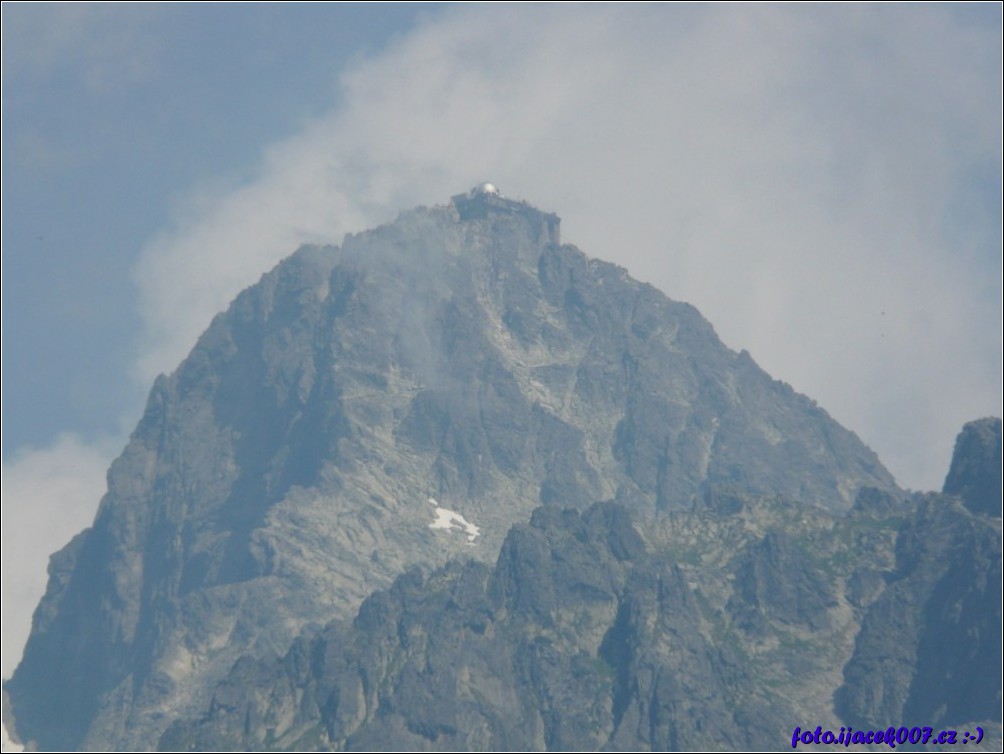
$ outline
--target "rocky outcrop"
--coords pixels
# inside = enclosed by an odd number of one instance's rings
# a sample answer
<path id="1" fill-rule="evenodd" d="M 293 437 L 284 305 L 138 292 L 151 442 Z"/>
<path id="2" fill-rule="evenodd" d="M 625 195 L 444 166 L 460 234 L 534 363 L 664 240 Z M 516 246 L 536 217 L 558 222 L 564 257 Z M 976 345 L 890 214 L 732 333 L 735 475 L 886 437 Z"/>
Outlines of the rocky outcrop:
<path id="1" fill-rule="evenodd" d="M 771 530 L 763 539 L 747 548 L 737 564 L 735 578 L 735 595 L 728 605 L 737 623 L 752 632 L 761 632 L 771 617 L 788 624 L 802 626 L 810 630 L 825 628 L 828 608 L 837 605 L 832 586 L 807 555 L 796 546 L 790 537 L 781 530 Z"/>
<path id="2" fill-rule="evenodd" d="M 849 515 L 806 514 L 801 503 L 751 498 L 731 488 L 710 491 L 702 509 L 675 512 L 642 536 L 626 509 L 616 504 L 597 504 L 584 511 L 546 507 L 510 531 L 493 570 L 477 563 L 454 564 L 427 577 L 414 570 L 365 602 L 353 623 L 332 623 L 318 636 L 301 638 L 282 659 L 239 662 L 202 716 L 173 724 L 159 742 L 162 749 L 481 750 L 576 750 L 787 749 L 795 725 L 884 729 L 890 724 L 929 725 L 985 732 L 980 750 L 995 750 L 1001 740 L 1001 523 L 971 512 L 955 498 L 934 494 L 904 497 L 864 490 Z"/>
<path id="3" fill-rule="evenodd" d="M 970 510 L 999 518 L 1002 514 L 1002 469 L 1001 465 L 1002 449 L 1002 423 L 1000 418 L 986 418 L 966 424 L 957 438 L 951 466 L 942 490 L 946 494 L 959 496 Z"/>
<path id="4" fill-rule="evenodd" d="M 240 663 L 216 692 L 205 719 L 173 725 L 159 742 L 163 749 L 272 748 L 333 748 L 339 750 L 592 750 L 602 748 L 654 750 L 774 745 L 778 724 L 755 694 L 740 653 L 715 645 L 702 633 L 700 608 L 683 572 L 668 559 L 648 552 L 624 508 L 606 503 L 584 511 L 539 509 L 528 524 L 512 528 L 493 571 L 475 563 L 443 569 L 426 579 L 415 571 L 398 579 L 392 588 L 366 600 L 353 624 L 332 624 L 318 638 L 300 640 L 282 660 Z"/>
<path id="5" fill-rule="evenodd" d="M 904 524 L 897 538 L 895 570 L 887 576 L 889 584 L 865 614 L 853 657 L 844 669 L 845 681 L 837 694 L 838 709 L 845 719 L 860 726 L 880 726 L 891 720 L 924 720 L 926 724 L 952 726 L 985 721 L 1001 723 L 1002 551 L 1001 522 L 999 517 L 1001 490 L 1001 421 L 985 419 L 967 424 L 959 436 L 944 491 L 960 498 L 931 494 L 920 497 L 916 513 Z M 997 517 L 986 516 L 997 508 Z"/>

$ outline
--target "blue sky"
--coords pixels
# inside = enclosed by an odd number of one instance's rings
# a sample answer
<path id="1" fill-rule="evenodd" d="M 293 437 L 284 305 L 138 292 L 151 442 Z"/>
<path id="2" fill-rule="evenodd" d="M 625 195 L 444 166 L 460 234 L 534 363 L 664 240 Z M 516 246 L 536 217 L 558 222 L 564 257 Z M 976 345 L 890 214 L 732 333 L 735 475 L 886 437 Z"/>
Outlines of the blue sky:
<path id="1" fill-rule="evenodd" d="M 4 388 L 3 458 L 26 444 L 46 444 L 61 430 L 118 433 L 125 393 L 135 404 L 147 387 L 131 378 L 129 366 L 142 337 L 131 273 L 138 252 L 156 231 L 170 224 L 175 207 L 186 193 L 208 184 L 217 189 L 250 179 L 264 145 L 294 133 L 310 118 L 338 105 L 340 70 L 362 56 L 376 53 L 427 10 L 409 5 L 162 5 L 100 6 L 4 4 L 3 154 Z"/>
<path id="2" fill-rule="evenodd" d="M 563 217 L 563 238 L 698 307 L 732 349 L 746 348 L 766 371 L 812 397 L 877 451 L 903 486 L 920 489 L 941 487 L 956 431 L 969 419 L 1001 412 L 1001 20 L 999 5 L 709 6 L 567 6 L 248 4 L 35 5 L 3 4 L 3 352 L 4 676 L 8 675 L 44 581 L 45 557 L 93 518 L 107 466 L 135 424 L 154 375 L 173 370 L 214 313 L 302 242 L 334 242 L 418 204 L 436 204 L 484 179 Z"/>

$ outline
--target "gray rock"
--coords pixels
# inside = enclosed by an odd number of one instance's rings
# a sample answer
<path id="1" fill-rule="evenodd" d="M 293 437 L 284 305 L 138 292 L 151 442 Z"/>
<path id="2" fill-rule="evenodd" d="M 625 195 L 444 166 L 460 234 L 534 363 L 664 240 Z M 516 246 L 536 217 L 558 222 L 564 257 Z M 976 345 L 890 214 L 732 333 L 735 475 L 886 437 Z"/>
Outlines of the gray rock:
<path id="1" fill-rule="evenodd" d="M 957 438 L 951 466 L 943 488 L 944 493 L 961 497 L 968 508 L 977 512 L 1000 518 L 1002 514 L 1002 468 L 1001 464 L 1002 450 L 1002 423 L 1000 418 L 985 418 L 966 424 Z"/>
<path id="2" fill-rule="evenodd" d="M 818 630 L 828 625 L 827 610 L 837 604 L 832 586 L 807 556 L 784 531 L 770 530 L 761 541 L 747 548 L 735 566 L 735 591 L 729 607 L 737 623 L 752 632 L 762 632 L 766 621 L 773 618 L 788 624 L 802 626 L 811 630 Z"/>
<path id="3" fill-rule="evenodd" d="M 623 507 L 602 503 L 581 514 L 575 510 L 538 509 L 529 524 L 513 527 L 491 574 L 479 564 L 448 567 L 425 579 L 415 571 L 399 578 L 391 589 L 368 598 L 353 624 L 331 624 L 317 640 L 298 642 L 282 660 L 239 663 L 219 688 L 204 719 L 172 725 L 159 742 L 163 750 L 221 748 L 332 748 L 338 750 L 518 750 L 671 749 L 774 744 L 779 732 L 752 689 L 740 655 L 714 645 L 702 635 L 699 609 L 681 571 L 665 559 L 647 554 Z M 625 557 L 624 541 L 630 541 L 631 557 Z"/>
<path id="4" fill-rule="evenodd" d="M 42 748 L 150 748 L 171 721 L 207 707 L 213 688 L 239 658 L 282 655 L 301 631 L 351 617 L 366 597 L 415 565 L 433 569 L 458 556 L 493 563 L 510 525 L 525 521 L 540 503 L 562 507 L 617 499 L 646 527 L 697 504 L 712 485 L 730 485 L 746 494 L 798 499 L 814 509 L 846 513 L 862 485 L 893 491 L 895 482 L 868 448 L 811 401 L 762 372 L 748 354 L 729 351 L 697 311 L 558 241 L 557 217 L 500 198 L 482 212 L 467 204 L 463 220 L 456 205 L 404 212 L 393 224 L 346 238 L 340 247 L 303 247 L 244 292 L 213 322 L 174 374 L 158 378 L 131 441 L 108 472 L 109 487 L 92 527 L 56 556 L 22 662 L 6 687 L 19 737 Z M 561 596 L 513 582 L 507 588 L 541 621 Z M 465 531 L 429 528 L 438 515 L 429 498 L 480 529 L 473 544 Z M 613 588 L 581 562 L 579 590 L 596 595 Z M 609 543 L 629 563 L 638 545 L 622 528 Z M 530 557 L 538 539 L 529 538 L 518 567 L 535 572 L 545 565 Z M 446 734 L 436 727 L 417 731 L 415 743 Z"/>
<path id="5" fill-rule="evenodd" d="M 889 584 L 865 614 L 853 656 L 844 669 L 844 683 L 837 692 L 837 708 L 843 718 L 859 726 L 883 725 L 892 720 L 923 721 L 927 724 L 953 726 L 982 721 L 1001 722 L 1002 550 L 1001 518 L 984 515 L 1000 507 L 1001 420 L 981 420 L 966 425 L 957 442 L 945 491 L 963 499 L 931 494 L 919 498 L 917 510 L 902 527 L 896 542 L 896 569 L 889 577 Z"/>
<path id="6" fill-rule="evenodd" d="M 891 721 L 986 729 L 985 751 L 1000 745 L 1000 720 L 1001 570 L 1000 522 L 972 513 L 957 500 L 934 494 L 907 499 L 865 492 L 848 518 L 821 511 L 810 517 L 795 503 L 759 500 L 730 489 L 707 494 L 709 500 L 732 500 L 726 510 L 679 511 L 643 537 L 625 507 L 607 503 L 580 510 L 543 507 L 509 532 L 493 571 L 475 563 L 450 565 L 427 578 L 413 570 L 365 601 L 354 623 L 332 623 L 318 638 L 298 640 L 282 660 L 238 662 L 204 716 L 174 723 L 159 741 L 162 749 L 279 748 L 354 750 L 576 750 L 787 749 L 792 729 L 808 717 L 835 731 L 841 724 L 884 730 Z M 840 536 L 851 531 L 885 531 L 899 519 L 907 518 L 895 535 L 895 569 L 883 575 L 881 539 Z M 694 517 L 706 525 L 697 567 L 679 561 Z M 795 539 L 827 543 L 811 556 Z M 851 655 L 841 674 L 840 647 L 851 638 Z M 857 609 L 864 620 L 847 622 L 847 611 Z M 847 582 L 845 604 L 833 585 Z M 731 544 L 723 528 L 733 527 L 739 538 Z"/>
<path id="7" fill-rule="evenodd" d="M 903 711 L 904 719 L 924 720 L 960 724 L 975 720 L 1000 720 L 1002 696 L 1001 677 L 992 670 L 1002 666 L 1001 639 L 1002 635 L 1001 602 L 1002 589 L 1000 528 L 987 527 L 955 538 L 951 565 L 932 590 L 924 607 L 922 630 L 919 636 L 916 671 Z"/>

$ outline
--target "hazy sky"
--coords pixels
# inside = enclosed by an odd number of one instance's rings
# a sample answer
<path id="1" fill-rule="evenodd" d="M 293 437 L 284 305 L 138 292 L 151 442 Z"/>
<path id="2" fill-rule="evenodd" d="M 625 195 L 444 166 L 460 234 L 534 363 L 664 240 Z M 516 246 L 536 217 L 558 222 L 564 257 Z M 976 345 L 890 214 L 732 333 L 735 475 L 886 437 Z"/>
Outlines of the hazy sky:
<path id="1" fill-rule="evenodd" d="M 730 348 L 747 349 L 764 369 L 811 397 L 874 448 L 904 487 L 941 488 L 956 432 L 969 419 L 1001 412 L 1001 9 L 988 5 L 609 6 L 365 5 L 3 5 L 3 676 L 10 675 L 42 587 L 46 557 L 93 518 L 108 465 L 137 421 L 154 375 L 173 370 L 211 319 L 236 293 L 305 241 L 339 242 L 343 234 L 392 220 L 401 209 L 438 203 L 484 179 L 563 218 L 563 239 L 698 307 Z"/>

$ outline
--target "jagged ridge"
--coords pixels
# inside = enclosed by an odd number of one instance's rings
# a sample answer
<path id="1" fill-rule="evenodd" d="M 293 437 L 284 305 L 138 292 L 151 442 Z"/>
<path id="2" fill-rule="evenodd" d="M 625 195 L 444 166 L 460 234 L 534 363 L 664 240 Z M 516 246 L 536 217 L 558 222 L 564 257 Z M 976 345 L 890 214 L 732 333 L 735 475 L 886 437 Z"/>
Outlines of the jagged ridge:
<path id="1" fill-rule="evenodd" d="M 1001 520 L 971 512 L 950 496 L 931 494 L 902 498 L 866 489 L 848 517 L 821 511 L 799 518 L 799 505 L 718 490 L 697 510 L 672 513 L 665 528 L 638 533 L 626 509 L 614 503 L 597 504 L 584 511 L 539 508 L 528 524 L 512 527 L 494 568 L 457 562 L 426 577 L 415 569 L 365 601 L 353 622 L 335 621 L 317 636 L 298 639 L 282 659 L 242 660 L 218 688 L 202 718 L 173 724 L 159 742 L 163 750 L 271 749 L 372 750 L 598 750 L 788 749 L 794 727 L 886 729 L 890 723 L 985 730 L 981 751 L 999 749 L 1001 733 L 1001 649 Z M 688 534 L 694 528 L 711 534 L 695 548 Z M 959 444 L 978 458 L 987 448 Z"/>

